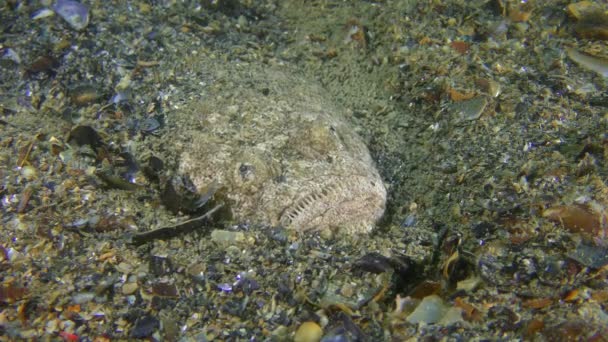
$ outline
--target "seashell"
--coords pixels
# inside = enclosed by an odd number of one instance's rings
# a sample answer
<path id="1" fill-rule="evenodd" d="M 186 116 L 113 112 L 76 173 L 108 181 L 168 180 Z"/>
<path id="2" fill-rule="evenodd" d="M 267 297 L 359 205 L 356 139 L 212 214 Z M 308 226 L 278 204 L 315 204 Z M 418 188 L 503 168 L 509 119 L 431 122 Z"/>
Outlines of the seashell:
<path id="1" fill-rule="evenodd" d="M 584 68 L 595 72 L 604 78 L 608 78 L 608 61 L 604 59 L 592 56 L 579 52 L 572 48 L 566 48 L 566 52 L 569 58 Z"/>
<path id="2" fill-rule="evenodd" d="M 541 215 L 549 220 L 563 225 L 568 230 L 575 233 L 581 233 L 589 237 L 602 239 L 606 237 L 606 233 L 608 230 L 606 227 L 606 223 L 607 219 L 606 214 L 587 204 L 580 204 L 577 203 L 569 205 L 559 205 L 548 208 Z"/>
<path id="3" fill-rule="evenodd" d="M 77 1 L 69 0 L 58 0 L 55 5 L 52 6 L 52 9 L 70 25 L 74 30 L 81 31 L 88 25 L 89 21 L 89 10 L 87 6 Z"/>
<path id="4" fill-rule="evenodd" d="M 53 16 L 54 16 L 55 13 L 51 10 L 47 8 L 45 8 L 35 12 L 32 17 L 33 20 L 38 20 Z"/>
<path id="5" fill-rule="evenodd" d="M 14 63 L 15 64 L 21 64 L 21 59 L 18 53 L 14 50 L 10 48 L 0 48 L 0 62 L 5 61 L 10 61 Z"/>

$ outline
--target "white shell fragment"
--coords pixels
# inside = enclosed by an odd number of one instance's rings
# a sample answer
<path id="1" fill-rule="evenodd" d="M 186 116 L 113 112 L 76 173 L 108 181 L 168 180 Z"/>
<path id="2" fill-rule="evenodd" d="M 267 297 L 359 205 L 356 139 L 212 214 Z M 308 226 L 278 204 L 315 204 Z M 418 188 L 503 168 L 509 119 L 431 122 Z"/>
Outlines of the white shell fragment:
<path id="1" fill-rule="evenodd" d="M 431 295 L 423 298 L 423 299 L 413 312 L 407 317 L 407 321 L 414 323 L 418 323 L 423 322 L 427 324 L 431 324 L 440 321 L 447 311 L 448 308 L 440 297 L 436 295 Z"/>
<path id="2" fill-rule="evenodd" d="M 584 68 L 595 72 L 604 78 L 608 78 L 608 61 L 604 59 L 599 58 L 582 53 L 572 48 L 566 48 L 566 52 L 569 58 Z"/>
<path id="3" fill-rule="evenodd" d="M 4 52 L 4 54 L 0 56 L 0 60 L 8 60 L 13 62 L 17 64 L 21 64 L 21 59 L 18 53 L 14 50 L 10 48 L 5 48 L 3 52 Z"/>
<path id="4" fill-rule="evenodd" d="M 53 16 L 56 14 L 51 10 L 47 8 L 45 8 L 36 12 L 32 17 L 33 20 L 38 20 Z"/>
<path id="5" fill-rule="evenodd" d="M 454 118 L 455 122 L 460 123 L 477 120 L 481 115 L 485 109 L 487 102 L 486 98 L 482 96 L 478 96 L 471 99 L 460 102 L 453 103 L 449 107 L 450 112 Z"/>
<path id="6" fill-rule="evenodd" d="M 343 116 L 343 110 L 325 98 L 322 90 L 315 83 L 271 67 L 258 68 L 251 65 L 243 67 L 237 66 L 215 76 L 209 95 L 204 93 L 202 101 L 195 101 L 180 114 L 196 121 L 181 123 L 186 131 L 179 171 L 190 176 L 197 189 L 203 189 L 213 182 L 218 182 L 224 189 L 236 221 L 284 227 L 300 231 L 317 230 L 327 228 L 341 228 L 352 233 L 369 232 L 384 212 L 386 197 L 385 187 L 363 142 Z"/>
<path id="7" fill-rule="evenodd" d="M 69 0 L 58 0 L 55 5 L 52 6 L 53 10 L 69 24 L 74 30 L 81 31 L 88 25 L 89 21 L 89 11 L 87 6 L 77 1 Z"/>

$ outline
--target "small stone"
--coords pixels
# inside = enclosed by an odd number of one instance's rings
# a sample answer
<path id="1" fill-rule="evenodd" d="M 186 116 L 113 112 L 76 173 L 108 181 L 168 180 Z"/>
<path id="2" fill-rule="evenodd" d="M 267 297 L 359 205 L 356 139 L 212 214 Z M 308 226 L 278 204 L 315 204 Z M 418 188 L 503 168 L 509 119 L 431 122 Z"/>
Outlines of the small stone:
<path id="1" fill-rule="evenodd" d="M 353 284 L 347 283 L 341 289 L 341 291 L 340 291 L 343 296 L 348 298 L 353 297 L 355 293 L 355 289 L 353 286 Z"/>
<path id="2" fill-rule="evenodd" d="M 334 238 L 334 232 L 331 228 L 327 227 L 328 228 L 321 229 L 319 233 L 319 235 L 323 240 L 328 241 Z"/>
<path id="3" fill-rule="evenodd" d="M 227 244 L 236 243 L 240 242 L 245 241 L 245 234 L 242 232 L 237 232 L 225 230 L 217 229 L 211 232 L 211 238 L 214 242 L 222 244 Z"/>
<path id="4" fill-rule="evenodd" d="M 159 320 L 154 317 L 150 316 L 144 316 L 136 321 L 135 325 L 131 333 L 131 338 L 145 338 L 151 336 L 154 332 L 159 326 Z"/>
<path id="5" fill-rule="evenodd" d="M 175 298 L 179 297 L 179 292 L 175 284 L 172 284 L 161 282 L 152 285 L 151 290 L 152 294 L 153 294 L 160 297 Z"/>
<path id="6" fill-rule="evenodd" d="M 27 165 L 21 169 L 21 173 L 24 178 L 29 181 L 36 179 L 37 173 L 35 168 L 31 166 Z"/>
<path id="7" fill-rule="evenodd" d="M 124 91 L 128 89 L 130 87 L 131 83 L 131 74 L 127 74 L 125 75 L 124 75 L 115 87 L 115 90 L 119 92 L 120 91 Z"/>
<path id="8" fill-rule="evenodd" d="M 502 90 L 500 83 L 496 81 L 489 79 L 481 78 L 483 79 L 480 79 L 476 80 L 476 84 L 485 92 L 493 98 L 497 97 L 501 94 Z"/>
<path id="9" fill-rule="evenodd" d="M 301 324 L 297 330 L 294 337 L 294 342 L 316 342 L 320 341 L 323 334 L 322 328 L 316 323 L 311 321 L 308 321 Z"/>
<path id="10" fill-rule="evenodd" d="M 149 14 L 151 12 L 152 8 L 152 6 L 150 4 L 144 3 L 143 2 L 139 4 L 139 9 L 142 14 Z"/>
<path id="11" fill-rule="evenodd" d="M 81 304 L 86 303 L 94 299 L 95 298 L 95 294 L 90 292 L 87 292 L 83 293 L 79 293 L 75 294 L 72 298 L 72 302 L 75 304 Z"/>
<path id="12" fill-rule="evenodd" d="M 171 261 L 169 258 L 162 256 L 158 256 L 152 255 L 149 260 L 149 268 L 152 274 L 158 277 L 166 275 L 173 273 L 173 266 Z"/>
<path id="13" fill-rule="evenodd" d="M 133 283 L 127 283 L 123 285 L 122 289 L 122 293 L 125 295 L 130 295 L 136 292 L 138 288 L 138 284 L 135 282 L 131 282 Z"/>
<path id="14" fill-rule="evenodd" d="M 133 268 L 132 266 L 124 262 L 120 262 L 116 267 L 116 270 L 121 273 L 127 274 L 132 272 Z"/>

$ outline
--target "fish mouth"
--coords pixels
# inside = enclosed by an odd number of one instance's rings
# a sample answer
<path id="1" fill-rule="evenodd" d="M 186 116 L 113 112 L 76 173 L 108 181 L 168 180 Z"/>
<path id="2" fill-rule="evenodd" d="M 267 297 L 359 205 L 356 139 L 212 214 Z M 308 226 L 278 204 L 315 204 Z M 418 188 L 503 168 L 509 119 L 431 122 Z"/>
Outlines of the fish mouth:
<path id="1" fill-rule="evenodd" d="M 329 180 L 322 183 L 326 184 L 297 198 L 293 203 L 285 209 L 280 217 L 280 222 L 283 227 L 299 231 L 314 231 L 325 227 L 336 228 L 343 228 L 353 232 L 370 232 L 385 211 L 386 190 L 381 180 L 372 180 L 368 177 L 358 176 L 356 177 L 345 177 Z"/>

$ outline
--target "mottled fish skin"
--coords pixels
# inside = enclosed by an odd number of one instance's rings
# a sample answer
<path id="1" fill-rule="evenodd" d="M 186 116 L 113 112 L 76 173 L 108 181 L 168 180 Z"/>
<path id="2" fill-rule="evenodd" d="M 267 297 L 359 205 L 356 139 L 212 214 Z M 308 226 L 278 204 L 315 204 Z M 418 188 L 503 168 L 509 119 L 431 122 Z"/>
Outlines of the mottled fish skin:
<path id="1" fill-rule="evenodd" d="M 248 65 L 247 68 L 237 67 L 227 72 L 214 75 L 215 80 L 201 100 L 192 103 L 181 112 L 183 120 L 190 120 L 182 145 L 180 171 L 190 177 L 200 190 L 215 181 L 223 187 L 236 221 L 267 225 L 280 226 L 299 231 L 312 231 L 327 228 L 338 228 L 353 234 L 370 232 L 385 210 L 386 190 L 367 148 L 344 116 L 344 111 L 327 99 L 319 85 L 278 69 Z"/>

